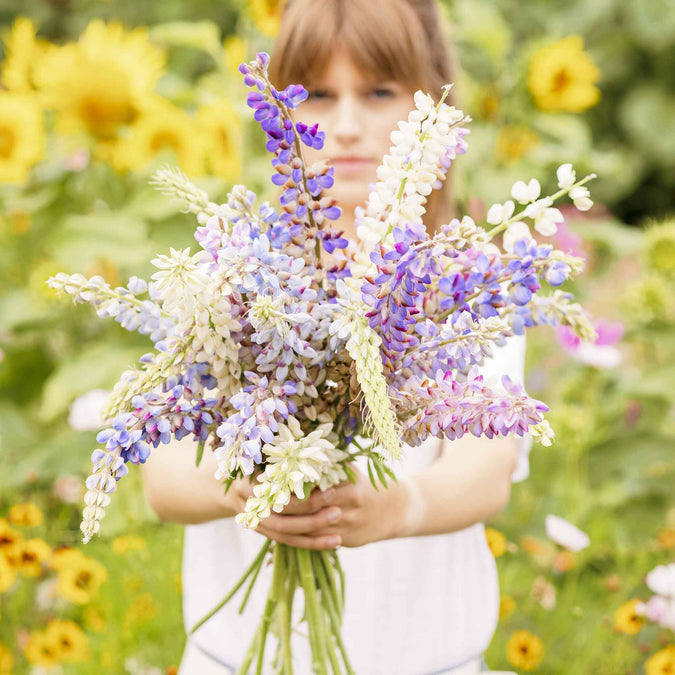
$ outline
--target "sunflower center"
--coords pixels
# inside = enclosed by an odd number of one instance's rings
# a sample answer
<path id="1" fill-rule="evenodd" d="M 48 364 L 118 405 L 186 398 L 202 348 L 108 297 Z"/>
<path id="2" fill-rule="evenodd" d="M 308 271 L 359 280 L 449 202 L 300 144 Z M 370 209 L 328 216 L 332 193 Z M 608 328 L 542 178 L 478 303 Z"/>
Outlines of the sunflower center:
<path id="1" fill-rule="evenodd" d="M 166 147 L 176 150 L 178 147 L 178 142 L 175 135 L 166 131 L 161 131 L 154 135 L 150 144 L 151 152 L 157 153 Z"/>
<path id="2" fill-rule="evenodd" d="M 0 128 L 0 158 L 7 158 L 11 156 L 13 148 L 14 148 L 15 136 L 12 130 L 8 128 Z M 9 540 L 5 538 L 0 538 L 0 544 Z"/>
<path id="3" fill-rule="evenodd" d="M 14 539 L 6 535 L 0 535 L 0 547 L 12 545 L 14 543 Z M 3 144 L 2 146 L 3 138 L 2 134 L 3 130 L 0 130 L 0 156 L 5 156 L 2 152 Z"/>
<path id="4" fill-rule="evenodd" d="M 553 79 L 553 91 L 557 93 L 561 92 L 567 88 L 571 82 L 571 78 L 567 70 L 563 68 L 556 73 Z"/>
<path id="5" fill-rule="evenodd" d="M 36 560 L 36 556 L 35 553 L 31 552 L 24 552 L 22 555 L 22 561 L 26 563 L 34 562 Z"/>
<path id="6" fill-rule="evenodd" d="M 72 643 L 68 637 L 65 636 L 61 638 L 60 643 L 62 647 L 66 649 L 70 649 L 72 647 Z"/>
<path id="7" fill-rule="evenodd" d="M 529 653 L 529 649 L 528 645 L 524 644 L 520 646 L 520 651 L 525 655 L 527 655 Z"/>
<path id="8" fill-rule="evenodd" d="M 85 589 L 89 587 L 91 579 L 91 574 L 88 572 L 80 572 L 77 576 L 75 581 L 75 585 L 79 588 Z"/>

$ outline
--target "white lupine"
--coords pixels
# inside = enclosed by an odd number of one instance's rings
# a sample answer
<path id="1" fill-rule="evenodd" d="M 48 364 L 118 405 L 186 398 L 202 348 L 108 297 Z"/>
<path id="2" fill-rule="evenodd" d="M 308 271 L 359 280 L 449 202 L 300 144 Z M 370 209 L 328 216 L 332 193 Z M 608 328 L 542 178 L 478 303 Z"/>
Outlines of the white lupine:
<path id="1" fill-rule="evenodd" d="M 515 209 L 515 203 L 511 200 L 509 200 L 503 204 L 493 204 L 488 211 L 487 216 L 487 223 L 495 225 L 499 225 L 505 222 L 511 218 Z"/>
<path id="2" fill-rule="evenodd" d="M 199 262 L 202 257 L 203 253 L 198 253 L 190 257 L 190 247 L 182 250 L 170 249 L 170 255 L 159 255 L 150 262 L 160 270 L 151 276 L 155 291 L 162 300 L 164 309 L 169 310 L 185 302 L 189 302 L 192 297 L 207 286 L 209 279 Z"/>
<path id="3" fill-rule="evenodd" d="M 384 242 L 394 227 L 420 223 L 426 210 L 424 206 L 438 179 L 442 159 L 447 156 L 452 160 L 456 155 L 455 149 L 459 144 L 461 139 L 452 127 L 465 119 L 463 113 L 441 102 L 438 107 L 430 96 L 419 91 L 414 94 L 415 108 L 410 113 L 407 121 L 401 121 L 390 137 L 393 145 L 377 171 L 378 181 L 370 193 L 366 207 L 356 207 L 356 230 L 361 241 L 370 248 L 380 242 Z"/>
<path id="4" fill-rule="evenodd" d="M 541 186 L 537 179 L 532 178 L 527 185 L 524 181 L 518 181 L 512 186 L 511 196 L 517 201 L 522 204 L 533 202 L 538 199 L 541 192 Z"/>
<path id="5" fill-rule="evenodd" d="M 584 186 L 576 186 L 571 189 L 569 193 L 570 198 L 572 199 L 576 208 L 581 211 L 587 211 L 593 206 L 593 202 L 590 198 L 590 191 Z"/>
<path id="6" fill-rule="evenodd" d="M 260 483 L 253 488 L 254 496 L 248 499 L 243 513 L 236 515 L 236 521 L 247 528 L 255 528 L 261 520 L 269 516 L 272 511 L 280 513 L 290 500 L 293 494 L 300 499 L 305 499 L 305 487 L 308 482 L 324 490 L 348 479 L 341 462 L 348 458 L 347 452 L 338 448 L 339 438 L 333 431 L 333 423 L 329 421 L 320 424 L 308 434 L 304 433 L 297 418 L 291 415 L 284 424 L 280 425 L 273 443 L 266 443 L 261 447 L 266 459 L 265 471 L 257 477 Z M 324 414 L 320 419 L 327 419 Z"/>
<path id="7" fill-rule="evenodd" d="M 572 163 L 566 163 L 559 166 L 557 170 L 558 187 L 562 189 L 569 189 L 576 181 L 576 174 L 572 167 Z"/>
<path id="8" fill-rule="evenodd" d="M 504 233 L 503 240 L 503 245 L 505 250 L 510 253 L 513 253 L 513 248 L 516 241 L 520 239 L 533 239 L 532 234 L 527 224 L 521 221 L 517 221 L 510 224 Z"/>
<path id="9" fill-rule="evenodd" d="M 558 224 L 562 224 L 564 221 L 564 217 L 558 208 L 547 208 L 535 218 L 535 222 L 534 224 L 535 230 L 544 236 L 553 236 L 557 231 Z"/>

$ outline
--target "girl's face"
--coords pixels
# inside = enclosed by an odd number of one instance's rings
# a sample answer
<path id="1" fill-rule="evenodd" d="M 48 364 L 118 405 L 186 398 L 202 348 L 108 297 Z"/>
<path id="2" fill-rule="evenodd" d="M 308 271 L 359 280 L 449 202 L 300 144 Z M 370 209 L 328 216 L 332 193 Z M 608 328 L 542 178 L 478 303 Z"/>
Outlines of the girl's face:
<path id="1" fill-rule="evenodd" d="M 413 92 L 398 82 L 380 80 L 360 71 L 343 49 L 334 53 L 323 74 L 307 84 L 309 97 L 300 108 L 302 122 L 310 124 L 319 123 L 319 129 L 326 133 L 324 146 L 320 151 L 303 147 L 303 153 L 308 164 L 324 158 L 334 168 L 335 183 L 329 194 L 337 199 L 344 215 L 334 226 L 345 231 L 346 236 L 354 238 L 353 211 L 356 206 L 365 205 L 369 192 L 369 184 L 377 181 L 377 168 L 391 147 L 390 133 L 397 127 L 398 121 L 407 119 L 408 113 L 414 106 Z"/>

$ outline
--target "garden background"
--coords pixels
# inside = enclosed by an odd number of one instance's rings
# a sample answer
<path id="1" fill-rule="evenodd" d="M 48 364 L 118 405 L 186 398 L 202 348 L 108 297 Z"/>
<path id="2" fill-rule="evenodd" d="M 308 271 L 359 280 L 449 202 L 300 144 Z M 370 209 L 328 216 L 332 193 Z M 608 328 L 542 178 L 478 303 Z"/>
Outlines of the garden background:
<path id="1" fill-rule="evenodd" d="M 102 536 L 82 548 L 79 530 L 84 482 L 96 442 L 92 422 L 104 391 L 148 349 L 146 340 L 54 295 L 44 281 L 55 272 L 99 274 L 113 285 L 150 273 L 149 260 L 157 253 L 190 245 L 195 222 L 148 183 L 161 162 L 176 163 L 217 202 L 237 182 L 269 195 L 263 140 L 248 112 L 238 64 L 270 46 L 279 19 L 275 0 L 165 0 L 161 3 L 81 0 L 1 0 L 0 5 L 0 537 L 0 673 L 176 673 L 184 642 L 180 603 L 181 527 L 159 523 L 144 501 L 140 472 L 133 470 L 108 511 Z M 513 487 L 510 507 L 489 525 L 488 537 L 500 571 L 502 598 L 499 628 L 486 656 L 491 668 L 559 674 L 674 673 L 674 634 L 637 616 L 636 603 L 651 597 L 644 578 L 654 566 L 675 559 L 675 184 L 675 69 L 675 12 L 669 0 L 459 0 L 443 3 L 461 68 L 456 77 L 458 105 L 472 117 L 469 153 L 456 164 L 457 191 L 464 211 L 483 218 L 486 204 L 504 201 L 514 181 L 538 177 L 546 195 L 559 164 L 571 161 L 579 174 L 598 173 L 591 186 L 596 205 L 585 214 L 569 211 L 554 243 L 586 256 L 589 265 L 573 289 L 601 321 L 599 343 L 579 346 L 562 331 L 542 327 L 528 334 L 527 392 L 549 403 L 557 443 L 532 451 L 530 479 Z M 590 544 L 576 553 L 547 538 L 545 516 L 563 516 L 589 535 Z"/>

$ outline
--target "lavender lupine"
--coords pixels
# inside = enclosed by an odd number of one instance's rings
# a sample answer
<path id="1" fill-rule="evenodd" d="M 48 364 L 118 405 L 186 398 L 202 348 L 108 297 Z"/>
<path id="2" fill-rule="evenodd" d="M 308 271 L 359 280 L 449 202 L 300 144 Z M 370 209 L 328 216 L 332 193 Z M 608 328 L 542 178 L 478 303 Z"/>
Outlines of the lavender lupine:
<path id="1" fill-rule="evenodd" d="M 127 287 L 111 288 L 99 277 L 56 275 L 48 283 L 129 329 L 149 335 L 155 348 L 140 358 L 139 368 L 124 372 L 112 393 L 106 413 L 109 427 L 97 436 L 105 448 L 94 451 L 81 527 L 86 542 L 98 531 L 112 492 L 130 464 L 144 463 L 152 451 L 173 438 L 196 440 L 197 463 L 205 450 L 217 458 L 216 479 L 226 484 L 246 476 L 257 483 L 238 521 L 249 528 L 316 486 L 323 489 L 355 476 L 349 462 L 364 454 L 374 471 L 371 481 L 387 485 L 388 461 L 400 455 L 404 442 L 416 447 L 430 434 L 439 437 L 530 435 L 547 445 L 554 435 L 544 416 L 546 405 L 529 397 L 522 386 L 505 377 L 500 382 L 484 381 L 477 367 L 511 336 L 539 324 L 566 325 L 583 340 L 594 340 L 594 327 L 581 307 L 559 286 L 581 270 L 582 261 L 534 238 L 553 234 L 563 218 L 553 201 L 567 194 L 582 211 L 592 206 L 584 179 L 578 181 L 570 164 L 559 167 L 557 194 L 543 198 L 537 179 L 514 184 L 510 201 L 490 207 L 485 227 L 466 216 L 443 225 L 430 237 L 423 221 L 428 196 L 441 186 L 451 162 L 467 151 L 468 116 L 445 103 L 447 86 L 438 104 L 425 92 L 415 93 L 415 108 L 396 130 L 366 205 L 355 212 L 358 242 L 330 226 L 342 213 L 329 191 L 334 181 L 333 168 L 322 162 L 306 165 L 302 148 L 321 149 L 325 135 L 316 124 L 294 120 L 307 91 L 299 84 L 277 90 L 267 77 L 268 55 L 262 54 L 239 68 L 250 91 L 247 100 L 272 156 L 272 183 L 280 190 L 279 205 L 262 202 L 242 184 L 234 186 L 224 204 L 215 204 L 177 169 L 161 168 L 152 182 L 197 217 L 196 250 L 172 250 L 153 259 L 156 270 L 148 283 L 133 276 Z M 285 600 L 302 581 L 309 606 L 316 591 L 311 571 L 335 564 L 309 552 L 274 544 L 275 565 L 293 559 L 303 574 L 283 577 L 285 592 L 270 595 L 269 612 L 286 612 Z M 326 624 L 339 645 L 340 603 L 332 608 L 310 607 L 308 623 L 312 645 L 320 644 Z M 322 598 L 339 598 L 331 573 L 318 579 Z M 256 577 L 268 548 L 264 548 L 240 581 Z M 290 673 L 290 641 L 282 638 L 286 673 Z M 357 434 L 364 435 L 371 443 L 346 451 Z M 261 639 L 251 645 L 262 660 L 266 621 Z M 494 243 L 503 232 L 503 251 Z M 319 656 L 317 671 L 326 672 Z"/>

